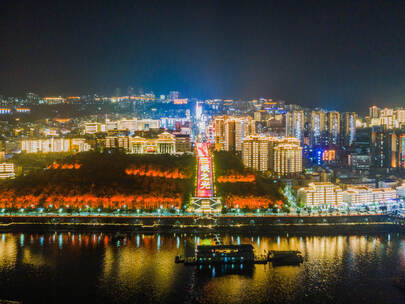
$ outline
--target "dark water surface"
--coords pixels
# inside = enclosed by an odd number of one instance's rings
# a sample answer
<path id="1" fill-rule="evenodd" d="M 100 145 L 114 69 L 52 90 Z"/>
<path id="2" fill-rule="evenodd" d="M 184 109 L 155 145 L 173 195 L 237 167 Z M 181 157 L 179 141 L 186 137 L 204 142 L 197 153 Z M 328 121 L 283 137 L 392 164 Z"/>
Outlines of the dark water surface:
<path id="1" fill-rule="evenodd" d="M 194 245 L 202 240 L 196 235 L 159 235 L 135 234 L 120 242 L 113 243 L 109 234 L 86 234 L 66 233 L 44 234 L 20 234 L 6 233 L 0 235 L 0 299 L 21 300 L 25 303 L 405 303 L 405 294 L 391 284 L 393 277 L 405 274 L 405 235 L 394 234 L 339 236 L 294 236 L 286 237 L 250 235 L 229 235 L 223 237 L 224 243 L 252 243 L 259 253 L 271 249 L 298 249 L 302 251 L 305 261 L 301 266 L 287 266 L 257 265 L 251 268 L 232 266 L 226 268 L 206 269 L 174 263 L 175 254 L 193 250 Z"/>

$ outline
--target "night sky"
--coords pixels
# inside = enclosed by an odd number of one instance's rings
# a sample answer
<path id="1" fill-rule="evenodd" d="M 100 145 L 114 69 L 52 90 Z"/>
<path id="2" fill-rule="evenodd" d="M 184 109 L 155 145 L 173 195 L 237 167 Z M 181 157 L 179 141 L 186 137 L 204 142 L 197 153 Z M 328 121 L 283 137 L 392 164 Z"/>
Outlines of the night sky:
<path id="1" fill-rule="evenodd" d="M 320 106 L 330 109 L 364 111 L 369 104 L 394 105 L 405 104 L 405 1 L 322 1 L 178 1 L 172 0 L 150 1 L 2 1 L 0 5 L 0 94 L 8 96 L 21 96 L 30 91 L 45 95 L 77 95 L 91 93 L 112 94 L 118 86 L 124 94 L 128 86 L 165 95 L 170 90 L 179 90 L 183 96 L 243 98 L 271 97 L 306 106 Z"/>

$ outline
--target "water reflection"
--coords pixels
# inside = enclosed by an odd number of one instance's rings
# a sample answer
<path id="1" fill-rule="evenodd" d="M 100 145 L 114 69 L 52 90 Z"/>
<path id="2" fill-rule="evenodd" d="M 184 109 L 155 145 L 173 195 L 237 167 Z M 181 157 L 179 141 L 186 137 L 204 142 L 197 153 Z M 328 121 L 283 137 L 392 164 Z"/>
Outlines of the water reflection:
<path id="1" fill-rule="evenodd" d="M 214 267 L 190 267 L 174 263 L 174 255 L 181 253 L 192 253 L 196 245 L 207 242 L 204 237 L 187 234 L 129 234 L 122 240 L 112 242 L 112 233 L 79 233 L 23 234 L 3 233 L 0 238 L 0 293 L 10 299 L 19 299 L 37 303 L 71 302 L 78 297 L 94 302 L 128 303 L 181 302 L 227 303 L 290 302 L 294 303 L 334 301 L 338 303 L 367 301 L 377 303 L 388 299 L 388 303 L 405 302 L 405 297 L 391 285 L 391 278 L 405 272 L 405 238 L 398 234 L 334 236 L 300 236 L 222 235 L 223 242 L 235 244 L 251 243 L 258 254 L 273 250 L 301 250 L 305 262 L 300 266 L 255 265 L 250 267 L 238 265 L 226 265 Z M 72 293 L 57 301 L 55 297 L 64 291 L 65 286 L 72 286 Z M 47 286 L 53 293 L 40 293 L 41 286 Z M 32 286 L 25 295 L 18 286 Z"/>

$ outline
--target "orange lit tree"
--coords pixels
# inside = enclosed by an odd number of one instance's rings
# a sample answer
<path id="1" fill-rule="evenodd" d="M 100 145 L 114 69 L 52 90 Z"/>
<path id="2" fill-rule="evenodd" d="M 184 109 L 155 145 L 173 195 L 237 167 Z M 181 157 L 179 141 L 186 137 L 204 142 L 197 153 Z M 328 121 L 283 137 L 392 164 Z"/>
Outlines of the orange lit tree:
<path id="1" fill-rule="evenodd" d="M 267 177 L 257 172 L 245 168 L 239 158 L 230 152 L 221 151 L 214 153 L 214 163 L 216 178 L 216 193 L 224 198 L 224 205 L 228 208 L 238 208 L 251 210 L 261 208 L 282 208 L 286 200 L 282 190 L 284 185 L 279 180 Z"/>
<path id="2" fill-rule="evenodd" d="M 27 175 L 0 184 L 0 208 L 68 208 L 81 209 L 93 208 L 114 209 L 121 208 L 134 209 L 181 208 L 193 191 L 193 170 L 195 159 L 191 156 L 151 155 L 130 155 L 117 151 L 108 151 L 103 153 L 95 152 L 88 152 L 62 157 L 44 165 L 44 169 L 32 171 Z"/>

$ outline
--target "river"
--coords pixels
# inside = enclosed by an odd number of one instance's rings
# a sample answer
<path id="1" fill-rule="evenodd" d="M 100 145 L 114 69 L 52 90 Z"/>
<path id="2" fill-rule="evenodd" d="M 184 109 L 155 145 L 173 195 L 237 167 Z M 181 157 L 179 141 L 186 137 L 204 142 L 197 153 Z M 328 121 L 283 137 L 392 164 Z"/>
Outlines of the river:
<path id="1" fill-rule="evenodd" d="M 329 236 L 301 236 L 223 235 L 223 243 L 252 243 L 258 253 L 271 249 L 287 250 L 298 249 L 303 253 L 304 263 L 299 266 L 256 265 L 250 268 L 235 266 L 206 269 L 174 263 L 174 256 L 185 251 L 192 252 L 195 244 L 203 241 L 198 236 L 166 234 L 156 235 L 134 234 L 119 242 L 111 242 L 111 235 L 102 233 L 55 233 L 41 234 L 19 233 L 2 233 L 0 237 L 0 299 L 21 300 L 25 303 L 405 303 L 405 294 L 392 285 L 392 278 L 405 274 L 405 235 L 393 234 Z"/>

